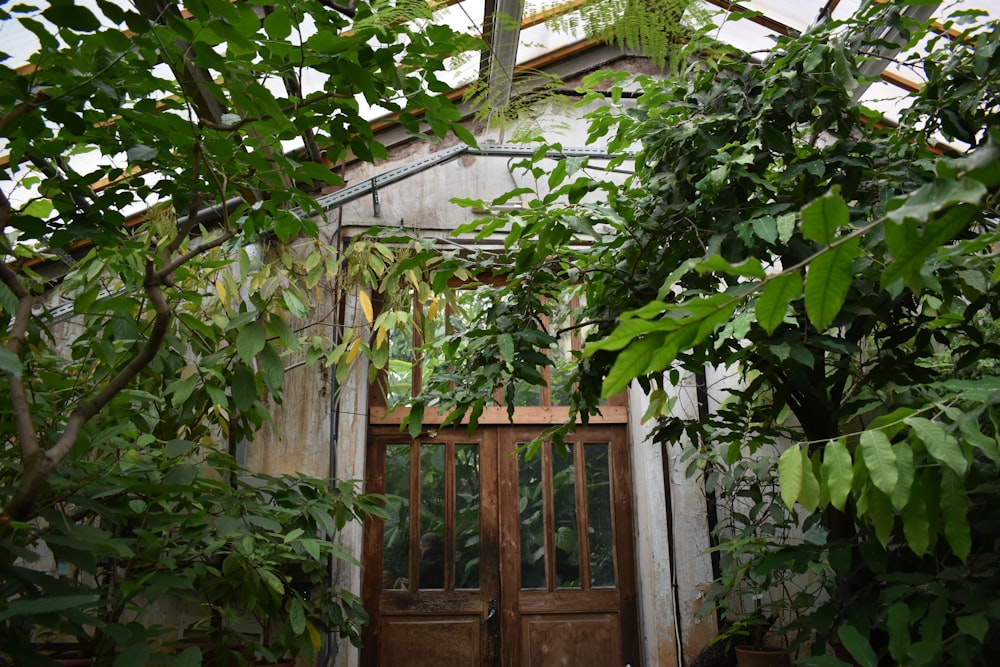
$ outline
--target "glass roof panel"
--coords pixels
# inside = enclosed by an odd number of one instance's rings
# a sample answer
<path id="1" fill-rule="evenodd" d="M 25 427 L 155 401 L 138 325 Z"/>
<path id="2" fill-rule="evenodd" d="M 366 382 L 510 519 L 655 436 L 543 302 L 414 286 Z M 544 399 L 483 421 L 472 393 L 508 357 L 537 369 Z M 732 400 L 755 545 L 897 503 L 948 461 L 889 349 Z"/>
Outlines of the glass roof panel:
<path id="1" fill-rule="evenodd" d="M 789 27 L 801 32 L 814 23 L 820 15 L 821 11 L 826 4 L 826 0 L 796 0 L 792 2 L 785 0 L 750 0 L 741 4 L 751 11 L 760 11 L 765 15 Z"/>

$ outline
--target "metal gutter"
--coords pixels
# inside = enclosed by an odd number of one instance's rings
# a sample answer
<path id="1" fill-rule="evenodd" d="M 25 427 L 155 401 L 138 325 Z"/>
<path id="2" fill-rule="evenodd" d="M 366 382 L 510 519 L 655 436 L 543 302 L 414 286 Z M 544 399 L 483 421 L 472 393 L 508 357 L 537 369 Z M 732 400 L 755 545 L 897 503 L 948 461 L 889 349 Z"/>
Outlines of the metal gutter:
<path id="1" fill-rule="evenodd" d="M 474 148 L 461 144 L 432 154 L 406 165 L 395 168 L 366 180 L 324 196 L 317 197 L 316 203 L 326 212 L 373 193 L 380 188 L 390 185 L 465 155 L 488 157 L 530 157 L 535 153 L 536 148 L 525 146 L 505 144 L 486 144 L 481 148 Z M 623 154 L 612 154 L 599 150 L 571 147 L 546 153 L 546 157 L 553 159 L 564 159 L 570 157 L 585 157 L 608 160 L 620 157 Z"/>

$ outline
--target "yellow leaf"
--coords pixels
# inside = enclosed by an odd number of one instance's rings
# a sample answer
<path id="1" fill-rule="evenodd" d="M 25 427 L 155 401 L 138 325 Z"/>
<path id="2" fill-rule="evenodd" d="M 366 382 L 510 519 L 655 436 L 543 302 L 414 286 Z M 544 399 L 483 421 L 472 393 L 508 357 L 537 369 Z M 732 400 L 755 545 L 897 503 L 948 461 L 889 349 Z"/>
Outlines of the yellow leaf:
<path id="1" fill-rule="evenodd" d="M 432 321 L 438 312 L 439 306 L 439 300 L 432 297 L 430 305 L 427 312 L 427 321 Z"/>
<path id="2" fill-rule="evenodd" d="M 380 348 L 385 340 L 387 335 L 387 329 L 383 326 L 379 326 L 376 333 L 375 344 L 375 348 Z"/>
<path id="3" fill-rule="evenodd" d="M 374 316 L 373 307 L 370 298 L 367 293 L 363 291 L 359 291 L 358 294 L 359 302 L 367 320 L 370 323 L 374 321 Z"/>
<path id="4" fill-rule="evenodd" d="M 217 279 L 215 282 L 215 287 L 221 302 L 226 303 L 227 299 L 227 294 L 224 282 L 222 279 Z"/>
<path id="5" fill-rule="evenodd" d="M 322 641 L 320 634 L 312 623 L 306 620 L 306 626 L 311 642 L 314 651 L 318 651 L 321 647 Z"/>
<path id="6" fill-rule="evenodd" d="M 361 338 L 356 338 L 352 343 L 346 355 L 345 362 L 347 364 L 351 364 L 357 356 L 360 351 Z"/>
<path id="7" fill-rule="evenodd" d="M 414 270 L 407 270 L 407 275 L 417 291 L 420 289 L 420 284 L 417 276 Z"/>

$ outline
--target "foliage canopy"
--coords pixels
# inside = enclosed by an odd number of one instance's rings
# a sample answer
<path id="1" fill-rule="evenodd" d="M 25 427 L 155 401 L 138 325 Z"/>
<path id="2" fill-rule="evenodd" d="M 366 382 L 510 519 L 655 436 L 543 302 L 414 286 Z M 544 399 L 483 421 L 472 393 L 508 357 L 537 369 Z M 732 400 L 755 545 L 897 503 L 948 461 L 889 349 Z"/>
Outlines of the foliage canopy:
<path id="1" fill-rule="evenodd" d="M 343 184 L 334 164 L 386 157 L 366 113 L 375 106 L 392 113 L 407 130 L 424 137 L 468 136 L 440 78 L 448 57 L 479 47 L 478 40 L 435 23 L 426 2 L 351 2 L 349 6 L 317 0 L 282 5 L 214 0 L 178 3 L 149 0 L 134 3 L 5 3 L 0 18 L 32 33 L 40 46 L 24 67 L 0 64 L 0 141 L 6 155 L 0 167 L 0 371 L 0 563 L 3 597 L 0 613 L 3 658 L 27 663 L 28 642 L 49 631 L 77 635 L 108 664 L 146 664 L 161 628 L 141 623 L 146 605 L 162 597 L 207 595 L 213 623 L 231 623 L 263 610 L 283 611 L 287 622 L 270 637 L 275 651 L 315 649 L 325 628 L 356 638 L 365 613 L 347 591 L 327 591 L 319 599 L 293 593 L 296 576 L 314 584 L 324 581 L 332 558 L 344 558 L 331 541 L 336 529 L 373 511 L 371 503 L 355 499 L 350 483 L 334 489 L 312 479 L 252 477 L 231 454 L 269 419 L 268 404 L 280 400 L 287 366 L 301 362 L 336 361 L 344 354 L 333 321 L 322 334 L 295 329 L 319 290 L 352 290 L 358 272 L 319 233 L 316 191 Z M 294 505 L 315 507 L 295 538 L 274 541 Z M 48 552 L 58 555 L 48 573 L 24 566 Z M 224 589 L 240 569 L 245 587 Z M 183 530 L 168 516 L 185 516 Z"/>
<path id="2" fill-rule="evenodd" d="M 683 441 L 706 452 L 698 461 L 712 486 L 723 479 L 711 471 L 759 456 L 780 475 L 780 497 L 810 541 L 800 544 L 771 542 L 739 555 L 753 559 L 757 573 L 789 567 L 823 573 L 828 600 L 799 617 L 797 642 L 819 648 L 838 637 L 861 664 L 875 664 L 876 656 L 901 664 L 988 664 L 997 628 L 995 524 L 983 520 L 994 508 L 999 460 L 997 356 L 997 205 L 1000 182 L 1000 136 L 997 129 L 1000 26 L 965 12 L 944 24 L 961 33 L 955 38 L 908 19 L 904 3 L 872 3 L 849 20 L 823 22 L 800 36 L 782 38 L 763 62 L 724 46 L 695 40 L 679 74 L 659 78 L 600 72 L 589 77 L 582 105 L 609 96 L 614 103 L 589 112 L 590 139 L 624 155 L 609 167 L 626 165 L 625 152 L 638 146 L 634 173 L 624 180 L 603 176 L 582 157 L 545 164 L 546 145 L 520 165 L 536 179 L 538 191 L 520 190 L 477 206 L 501 205 L 515 196 L 534 196 L 527 209 L 472 224 L 462 232 L 505 233 L 505 252 L 478 257 L 471 263 L 507 280 L 477 326 L 475 352 L 447 344 L 426 353 L 442 358 L 417 405 L 447 410 L 450 420 L 474 419 L 499 389 L 512 409 L 519 383 L 537 384 L 555 334 L 544 326 L 556 305 L 580 297 L 577 320 L 591 327 L 571 377 L 571 421 L 599 412 L 601 400 L 632 386 L 648 394 L 655 440 Z M 851 99 L 865 81 L 859 65 L 891 41 L 881 28 L 892 28 L 906 52 L 920 43 L 928 50 L 903 64 L 923 73 L 926 82 L 896 125 Z M 740 374 L 718 411 L 690 423 L 670 416 L 671 390 L 684 372 L 700 376 L 710 367 L 734 368 Z M 724 608 L 735 583 L 731 571 L 720 579 L 716 602 Z M 642 92 L 633 106 L 618 103 L 628 86 Z M 936 143 L 940 138 L 969 146 L 964 152 Z M 818 655 L 807 664 L 825 664 L 834 659 Z M 571 422 L 548 434 L 557 439 Z"/>

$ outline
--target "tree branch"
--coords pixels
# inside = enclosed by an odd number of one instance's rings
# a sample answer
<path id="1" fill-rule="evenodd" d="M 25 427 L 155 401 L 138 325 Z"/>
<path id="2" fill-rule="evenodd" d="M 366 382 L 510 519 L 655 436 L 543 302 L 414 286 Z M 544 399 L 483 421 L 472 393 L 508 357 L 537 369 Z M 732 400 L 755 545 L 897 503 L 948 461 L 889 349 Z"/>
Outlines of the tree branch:
<path id="1" fill-rule="evenodd" d="M 12 405 L 12 409 L 20 443 L 22 460 L 26 460 L 37 453 L 39 447 L 26 390 L 21 375 L 9 371 L 7 375 Z M 7 336 L 7 349 L 17 357 L 23 345 L 31 315 L 33 298 L 12 269 L 4 262 L 0 262 L 0 278 L 18 299 L 17 311 L 14 315 L 13 324 Z M 7 202 L 6 198 L 0 193 L 3 203 Z"/>
<path id="2" fill-rule="evenodd" d="M 219 246 L 236 236 L 238 230 L 232 229 L 227 229 L 214 238 L 194 247 L 163 266 L 159 270 L 155 272 L 156 277 L 161 281 L 166 281 L 173 272 L 178 268 L 195 257 L 209 250 Z"/>
<path id="3" fill-rule="evenodd" d="M 138 353 L 90 399 L 83 402 L 72 412 L 59 438 L 53 446 L 45 450 L 38 449 L 24 459 L 24 475 L 0 518 L 0 525 L 12 521 L 23 521 L 29 518 L 35 498 L 51 472 L 66 456 L 75 444 L 84 425 L 101 410 L 133 380 L 154 358 L 161 346 L 166 334 L 172 313 L 162 292 L 163 270 L 157 271 L 152 260 L 147 262 L 144 288 L 154 308 L 154 316 L 149 337 Z"/>

